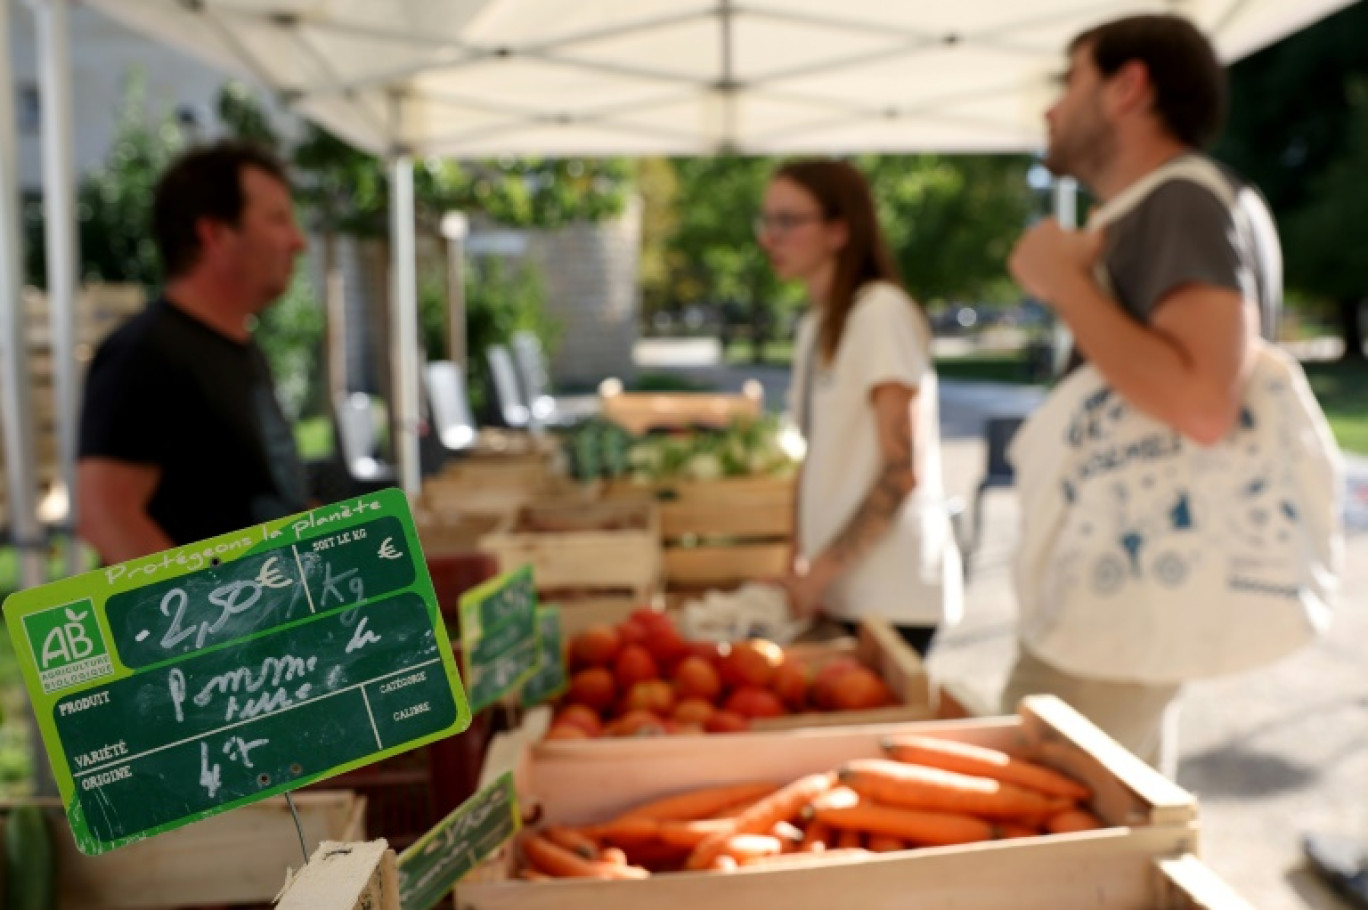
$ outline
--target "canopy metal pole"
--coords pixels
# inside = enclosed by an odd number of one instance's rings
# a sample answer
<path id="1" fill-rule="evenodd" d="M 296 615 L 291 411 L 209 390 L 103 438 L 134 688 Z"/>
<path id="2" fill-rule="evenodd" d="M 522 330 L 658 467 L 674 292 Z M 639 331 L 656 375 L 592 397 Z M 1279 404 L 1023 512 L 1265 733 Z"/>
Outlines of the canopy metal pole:
<path id="1" fill-rule="evenodd" d="M 1077 212 L 1077 196 L 1078 186 L 1075 178 L 1063 177 L 1055 180 L 1053 187 L 1053 199 L 1054 215 L 1060 226 L 1068 230 L 1074 230 L 1078 227 Z M 1070 330 L 1063 320 L 1056 317 L 1054 323 L 1053 358 L 1053 376 L 1061 376 L 1066 368 L 1073 346 L 1073 338 Z"/>
<path id="2" fill-rule="evenodd" d="M 34 424 L 29 393 L 30 382 L 25 312 L 22 297 L 21 218 L 12 73 L 8 56 L 0 64 L 0 371 L 0 402 L 3 408 L 3 435 L 10 529 L 20 552 L 21 585 L 26 588 L 42 584 L 46 576 L 40 529 L 36 515 Z M 9 3 L 0 3 L 0 48 L 9 49 Z"/>
<path id="3" fill-rule="evenodd" d="M 79 255 L 74 192 L 75 183 L 69 49 L 68 0 L 38 0 L 34 4 L 40 56 L 40 84 L 45 231 L 47 259 L 47 293 L 50 320 L 59 475 L 68 493 L 66 556 L 68 573 L 77 574 L 80 569 L 80 554 L 74 538 L 76 519 L 75 485 L 79 391 L 77 384 L 74 333 Z"/>
<path id="4" fill-rule="evenodd" d="M 392 293 L 390 314 L 392 341 L 391 361 L 394 396 L 395 457 L 401 486 L 412 501 L 418 496 L 422 485 L 418 441 L 419 417 L 418 312 L 416 269 L 415 212 L 412 156 L 403 149 L 392 155 L 390 168 L 391 260 Z M 393 123 L 399 125 L 401 98 L 392 97 Z"/>

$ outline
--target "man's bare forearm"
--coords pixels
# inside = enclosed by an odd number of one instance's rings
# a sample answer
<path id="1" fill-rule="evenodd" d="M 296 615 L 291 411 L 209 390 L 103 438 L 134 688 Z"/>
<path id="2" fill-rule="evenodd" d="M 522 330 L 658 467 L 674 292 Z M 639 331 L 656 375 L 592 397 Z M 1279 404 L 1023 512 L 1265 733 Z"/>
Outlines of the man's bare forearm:
<path id="1" fill-rule="evenodd" d="M 1158 327 L 1142 325 L 1128 315 L 1089 278 L 1070 284 L 1067 300 L 1059 301 L 1060 312 L 1074 334 L 1077 345 L 1119 394 L 1139 410 L 1203 443 L 1220 438 L 1233 422 L 1238 382 L 1214 382 L 1198 365 L 1188 350 Z"/>

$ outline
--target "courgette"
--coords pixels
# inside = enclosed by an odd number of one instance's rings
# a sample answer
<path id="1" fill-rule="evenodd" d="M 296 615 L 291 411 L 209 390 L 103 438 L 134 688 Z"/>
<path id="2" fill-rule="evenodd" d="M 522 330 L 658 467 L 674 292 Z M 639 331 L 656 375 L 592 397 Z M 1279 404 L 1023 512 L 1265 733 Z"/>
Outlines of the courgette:
<path id="1" fill-rule="evenodd" d="M 57 910 L 57 879 L 54 852 L 46 817 L 42 809 L 33 805 L 21 805 L 11 810 L 4 826 L 3 838 L 5 875 L 3 885 L 4 902 L 2 910 Z"/>

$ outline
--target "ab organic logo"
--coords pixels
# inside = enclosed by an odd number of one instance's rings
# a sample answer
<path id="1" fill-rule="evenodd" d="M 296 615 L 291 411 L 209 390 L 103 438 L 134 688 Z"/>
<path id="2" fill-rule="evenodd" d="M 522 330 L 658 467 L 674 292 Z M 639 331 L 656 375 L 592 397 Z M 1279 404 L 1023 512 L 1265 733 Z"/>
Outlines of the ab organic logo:
<path id="1" fill-rule="evenodd" d="M 25 630 L 38 670 L 44 692 L 49 693 L 112 674 L 112 662 L 92 604 L 89 599 L 47 610 L 24 617 Z"/>

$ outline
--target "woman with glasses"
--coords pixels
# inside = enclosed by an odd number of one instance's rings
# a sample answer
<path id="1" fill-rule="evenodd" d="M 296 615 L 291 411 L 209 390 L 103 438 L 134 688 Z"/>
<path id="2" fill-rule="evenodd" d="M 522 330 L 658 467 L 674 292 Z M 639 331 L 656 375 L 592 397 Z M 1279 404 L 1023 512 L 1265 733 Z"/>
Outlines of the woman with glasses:
<path id="1" fill-rule="evenodd" d="M 863 615 L 885 616 L 923 657 L 940 623 L 957 621 L 963 603 L 960 558 L 950 528 L 941 482 L 936 379 L 931 357 L 931 331 L 923 312 L 902 288 L 879 227 L 869 187 L 860 172 L 842 161 L 812 160 L 785 164 L 770 181 L 756 225 L 759 242 L 780 278 L 805 283 L 811 308 L 798 325 L 790 406 L 807 440 L 807 452 L 799 480 L 794 569 L 784 582 L 794 613 L 805 617 L 821 611 L 851 628 Z"/>

